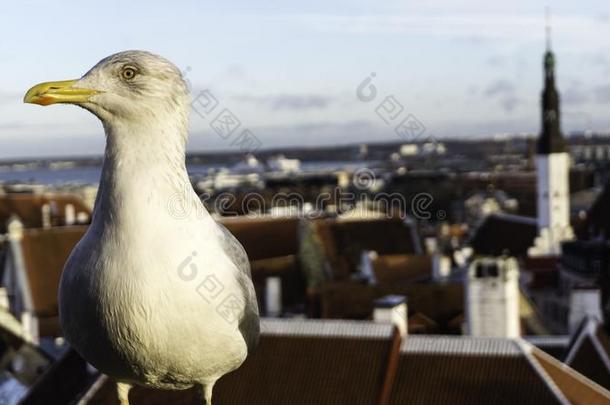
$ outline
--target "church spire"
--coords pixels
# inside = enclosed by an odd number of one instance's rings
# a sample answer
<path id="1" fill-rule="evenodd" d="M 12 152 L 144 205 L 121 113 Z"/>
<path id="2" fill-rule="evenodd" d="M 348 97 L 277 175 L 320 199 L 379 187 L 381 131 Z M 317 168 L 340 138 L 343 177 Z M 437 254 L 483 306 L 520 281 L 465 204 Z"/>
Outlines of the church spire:
<path id="1" fill-rule="evenodd" d="M 545 21 L 546 41 L 546 50 L 547 52 L 551 51 L 551 20 L 550 9 L 548 6 L 545 11 Z"/>
<path id="2" fill-rule="evenodd" d="M 544 56 L 544 88 L 541 101 L 542 107 L 542 130 L 538 140 L 537 151 L 538 154 L 560 153 L 566 151 L 565 142 L 561 134 L 560 123 L 559 95 L 555 87 L 555 57 L 551 48 L 551 33 L 550 14 L 547 8 L 546 19 L 546 50 Z"/>

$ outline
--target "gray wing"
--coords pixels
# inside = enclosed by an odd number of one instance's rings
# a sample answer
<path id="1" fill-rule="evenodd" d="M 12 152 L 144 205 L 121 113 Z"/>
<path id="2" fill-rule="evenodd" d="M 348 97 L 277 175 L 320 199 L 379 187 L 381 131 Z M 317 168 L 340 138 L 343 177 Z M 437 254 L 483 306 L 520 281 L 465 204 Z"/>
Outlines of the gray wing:
<path id="1" fill-rule="evenodd" d="M 219 229 L 221 233 L 222 248 L 239 270 L 238 280 L 245 298 L 245 308 L 239 323 L 239 329 L 247 345 L 249 354 L 253 351 L 258 343 L 260 328 L 258 304 L 256 295 L 251 277 L 250 264 L 246 251 L 237 239 L 230 233 L 228 229 L 221 224 L 217 223 Z"/>

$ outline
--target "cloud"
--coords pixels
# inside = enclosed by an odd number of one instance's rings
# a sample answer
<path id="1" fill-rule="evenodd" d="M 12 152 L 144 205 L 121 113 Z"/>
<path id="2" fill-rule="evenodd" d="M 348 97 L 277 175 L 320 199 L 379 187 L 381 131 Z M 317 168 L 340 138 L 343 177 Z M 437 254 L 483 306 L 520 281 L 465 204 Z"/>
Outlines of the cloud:
<path id="1" fill-rule="evenodd" d="M 246 72 L 244 67 L 240 65 L 232 65 L 228 67 L 224 73 L 227 76 L 231 78 L 242 78 L 247 77 Z"/>
<path id="2" fill-rule="evenodd" d="M 506 80 L 502 79 L 498 79 L 487 86 L 484 93 L 488 97 L 492 97 L 509 93 L 514 93 L 516 87 L 512 83 Z"/>
<path id="3" fill-rule="evenodd" d="M 580 85 L 581 84 L 577 84 L 569 87 L 561 94 L 562 98 L 562 102 L 568 105 L 579 105 L 587 103 L 589 99 L 589 96 L 588 92 L 584 91 Z"/>
<path id="4" fill-rule="evenodd" d="M 516 95 L 516 86 L 508 80 L 502 79 L 497 79 L 489 84 L 484 90 L 483 95 L 488 98 L 497 99 L 504 111 L 511 112 L 515 109 L 520 100 Z"/>
<path id="5" fill-rule="evenodd" d="M 508 95 L 500 99 L 500 103 L 504 110 L 508 112 L 512 112 L 520 101 L 519 98 L 518 98 L 513 95 Z"/>
<path id="6" fill-rule="evenodd" d="M 401 141 L 391 127 L 380 125 L 378 121 L 356 120 L 343 121 L 345 122 L 329 121 L 319 121 L 294 125 L 254 126 L 249 128 L 254 135 L 260 140 L 262 149 L 287 147 L 295 146 L 314 147 L 325 145 L 345 144 L 376 141 Z M 193 132 L 190 137 L 188 149 L 192 151 L 201 150 L 236 150 L 237 146 L 231 144 L 231 137 L 228 141 L 217 136 L 208 128 L 201 131 Z"/>
<path id="7" fill-rule="evenodd" d="M 235 96 L 235 99 L 242 102 L 259 103 L 267 105 L 270 109 L 275 111 L 284 110 L 296 110 L 319 109 L 326 108 L 332 103 L 336 101 L 336 98 L 330 96 L 318 94 L 279 94 L 277 95 L 256 96 L 246 95 Z"/>
<path id="8" fill-rule="evenodd" d="M 448 15 L 436 9 L 425 12 L 405 14 L 352 15 L 314 14 L 303 14 L 292 18 L 315 30 L 325 32 L 338 32 L 358 34 L 389 34 L 406 33 L 411 35 L 473 40 L 539 40 L 544 38 L 544 32 L 541 28 L 544 23 L 541 13 L 492 12 L 466 11 Z M 555 26 L 566 27 L 564 31 L 572 33 L 576 44 L 600 44 L 604 43 L 602 39 L 608 35 L 609 24 L 596 16 L 559 15 L 554 18 Z"/>
<path id="9" fill-rule="evenodd" d="M 608 85 L 604 85 L 595 87 L 593 90 L 597 101 L 601 103 L 610 103 L 610 84 Z"/>

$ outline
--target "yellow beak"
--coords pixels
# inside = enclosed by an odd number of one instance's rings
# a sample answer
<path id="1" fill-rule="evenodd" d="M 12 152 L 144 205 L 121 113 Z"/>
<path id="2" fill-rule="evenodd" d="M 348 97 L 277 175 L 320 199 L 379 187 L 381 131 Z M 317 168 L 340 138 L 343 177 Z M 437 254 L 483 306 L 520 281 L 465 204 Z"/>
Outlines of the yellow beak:
<path id="1" fill-rule="evenodd" d="M 46 106 L 51 104 L 62 103 L 67 103 L 76 104 L 88 102 L 90 97 L 102 92 L 97 90 L 73 87 L 79 80 L 70 80 L 66 81 L 48 82 L 39 84 L 29 89 L 24 98 L 24 102 Z"/>

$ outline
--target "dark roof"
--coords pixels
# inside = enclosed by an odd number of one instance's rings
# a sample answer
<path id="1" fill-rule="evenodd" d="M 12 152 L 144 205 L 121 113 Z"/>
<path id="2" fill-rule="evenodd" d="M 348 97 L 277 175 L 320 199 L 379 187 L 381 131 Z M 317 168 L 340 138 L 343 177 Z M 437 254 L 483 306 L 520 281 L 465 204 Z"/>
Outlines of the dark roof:
<path id="1" fill-rule="evenodd" d="M 55 362 L 49 367 L 22 400 L 22 403 L 32 405 L 41 405 L 48 404 L 52 397 L 53 403 L 70 403 L 75 398 L 87 387 L 91 384 L 99 373 L 87 370 L 87 364 L 74 350 L 69 349 Z"/>
<path id="2" fill-rule="evenodd" d="M 269 320 L 262 320 L 261 328 L 262 334 L 259 346 L 240 368 L 220 379 L 214 389 L 214 404 L 279 404 L 378 404 L 384 392 L 389 393 L 391 375 L 387 375 L 390 357 L 396 357 L 399 349 L 400 337 L 392 325 L 367 322 L 339 321 L 315 321 Z M 189 404 L 196 399 L 194 390 L 175 392 L 151 390 L 137 387 L 130 394 L 131 403 L 162 404 Z M 112 383 L 103 377 L 86 393 L 90 404 L 115 404 L 116 392 Z"/>
<path id="3" fill-rule="evenodd" d="M 282 405 L 287 404 L 330 404 L 334 405 L 373 404 L 389 405 L 394 404 L 559 404 L 571 402 L 576 404 L 591 405 L 608 403 L 610 393 L 521 339 L 481 338 L 454 336 L 408 336 L 402 341 L 392 325 L 368 322 L 265 319 L 262 323 L 260 346 L 238 369 L 220 379 L 214 389 L 214 404 Z M 198 400 L 195 390 L 163 391 L 134 387 L 130 394 L 131 404 L 188 404 Z M 116 391 L 113 382 L 102 375 L 75 399 L 94 404 L 116 404 Z"/>
<path id="4" fill-rule="evenodd" d="M 374 311 L 374 300 L 390 294 L 404 295 L 408 297 L 408 308 L 411 313 L 419 312 L 438 323 L 445 323 L 463 311 L 464 300 L 463 295 L 463 283 L 453 283 L 441 284 L 433 283 L 386 285 L 372 285 L 350 281 L 324 283 L 320 291 L 320 298 L 322 310 L 321 316 L 325 318 L 340 319 L 368 319 Z"/>
<path id="5" fill-rule="evenodd" d="M 419 312 L 415 312 L 413 315 L 409 316 L 408 321 L 408 330 L 409 334 L 433 334 L 438 332 L 439 327 L 438 323 L 423 314 Z"/>
<path id="6" fill-rule="evenodd" d="M 604 330 L 602 324 L 595 318 L 586 316 L 573 336 L 572 341 L 568 349 L 565 362 L 567 364 L 585 376 L 599 384 L 605 388 L 610 390 L 610 340 Z"/>
<path id="7" fill-rule="evenodd" d="M 297 257 L 299 246 L 298 233 L 300 218 L 296 217 L 274 217 L 270 216 L 256 217 L 238 216 L 240 217 L 225 217 L 220 220 L 225 227 L 237 238 L 247 252 L 251 267 L 252 276 L 256 292 L 258 297 L 265 297 L 266 277 L 276 276 L 281 278 L 282 288 L 282 308 L 286 311 L 302 311 L 302 304 L 305 300 L 306 280 L 299 268 Z M 264 309 L 264 300 L 261 300 L 261 309 Z"/>
<path id="8" fill-rule="evenodd" d="M 282 309 L 288 311 L 302 311 L 302 303 L 305 302 L 306 280 L 299 268 L 296 255 L 289 255 L 251 261 L 251 273 L 256 292 L 257 297 L 261 298 L 265 297 L 266 285 L 266 281 L 268 277 L 279 277 L 281 280 L 281 291 Z M 259 299 L 259 306 L 264 310 L 265 302 L 263 299 Z"/>
<path id="9" fill-rule="evenodd" d="M 543 335 L 537 336 L 524 336 L 523 338 L 528 342 L 539 349 L 559 360 L 564 360 L 565 354 L 570 342 L 570 337 L 562 335 Z"/>
<path id="10" fill-rule="evenodd" d="M 554 288 L 558 285 L 559 279 L 559 271 L 558 266 L 562 257 L 552 256 L 544 256 L 540 257 L 525 257 L 523 261 L 523 270 L 531 276 L 527 287 L 531 290 L 549 288 Z"/>
<path id="11" fill-rule="evenodd" d="M 610 393 L 593 381 L 585 378 L 576 371 L 540 350 L 534 349 L 530 351 L 534 358 L 558 387 L 569 401 L 574 404 L 593 405 L 604 405 L 610 403 Z"/>
<path id="12" fill-rule="evenodd" d="M 133 405 L 164 405 L 168 404 L 177 405 L 189 405 L 202 403 L 201 395 L 193 388 L 181 391 L 174 391 L 150 389 L 139 386 L 135 386 L 129 393 L 129 402 Z M 118 405 L 116 383 L 105 375 L 100 375 L 95 381 L 85 392 L 81 393 L 73 403 L 82 403 L 94 405 Z M 214 402 L 218 404 L 215 398 Z"/>
<path id="13" fill-rule="evenodd" d="M 391 219 L 356 220 L 340 220 L 328 219 L 315 221 L 315 229 L 323 247 L 323 251 L 332 271 L 333 278 L 338 279 L 346 278 L 357 269 L 361 259 L 360 255 L 364 251 L 376 251 L 379 255 L 410 254 L 418 253 L 419 242 L 415 233 L 413 226 L 400 219 Z"/>
<path id="14" fill-rule="evenodd" d="M 605 185 L 603 190 L 589 210 L 587 217 L 587 229 L 595 236 L 602 235 L 606 237 L 610 237 L 610 210 L 607 208 L 610 207 L 610 179 Z"/>
<path id="15" fill-rule="evenodd" d="M 39 380 L 41 376 L 51 364 L 52 358 L 37 346 L 24 340 L 19 331 L 15 330 L 11 324 L 17 320 L 10 320 L 10 315 L 3 313 L 0 319 L 0 403 L 25 403 L 20 401 L 30 387 L 34 386 Z"/>
<path id="16" fill-rule="evenodd" d="M 542 375 L 539 368 L 519 341 L 509 339 L 436 336 L 410 336 L 402 344 L 396 377 L 391 396 L 391 404 L 537 404 L 566 403 L 565 398 L 549 379 Z"/>
<path id="17" fill-rule="evenodd" d="M 470 243 L 476 254 L 498 256 L 505 254 L 516 256 L 526 256 L 529 248 L 533 245 L 538 232 L 536 219 L 534 218 L 503 214 L 491 214 L 486 217 L 480 225 L 476 228 L 475 232 L 470 241 Z"/>
<path id="18" fill-rule="evenodd" d="M 296 217 L 268 217 L 252 218 L 241 216 L 239 217 L 232 217 L 222 218 L 221 222 L 239 241 L 247 252 L 248 256 L 251 261 L 276 257 L 292 255 L 296 254 L 298 250 L 297 230 L 300 219 Z"/>
<path id="19" fill-rule="evenodd" d="M 411 283 L 418 280 L 429 279 L 432 273 L 432 257 L 427 255 L 401 254 L 394 254 L 390 255 L 380 255 L 372 260 L 372 266 L 377 284 L 386 285 Z"/>
<path id="20" fill-rule="evenodd" d="M 387 376 L 388 366 L 392 350 L 398 350 L 398 334 L 391 325 L 366 322 L 338 321 L 287 321 L 267 320 L 262 323 L 263 337 L 257 350 L 241 367 L 218 382 L 214 395 L 217 403 L 236 404 L 242 403 L 255 404 L 331 404 L 378 403 Z"/>

